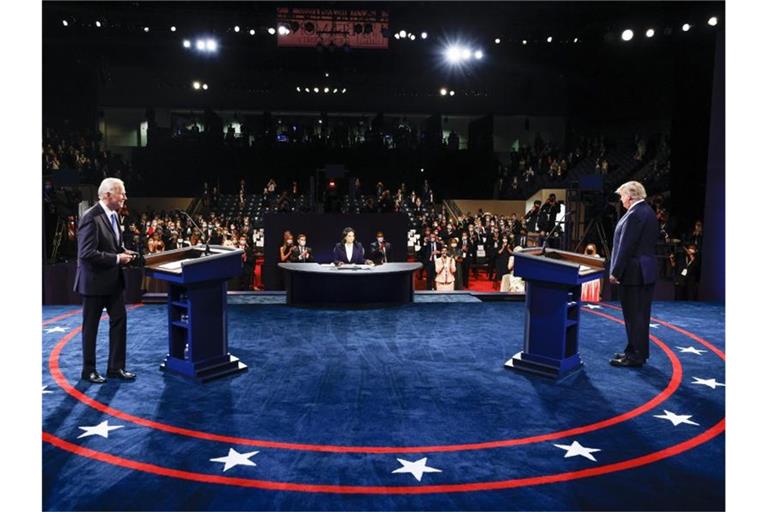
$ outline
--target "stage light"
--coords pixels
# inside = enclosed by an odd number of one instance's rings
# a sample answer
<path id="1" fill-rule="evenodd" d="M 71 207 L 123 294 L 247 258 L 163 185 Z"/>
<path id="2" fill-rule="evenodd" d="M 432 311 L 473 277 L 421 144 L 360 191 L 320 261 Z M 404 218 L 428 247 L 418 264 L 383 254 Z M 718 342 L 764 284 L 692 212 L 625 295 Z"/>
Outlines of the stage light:
<path id="1" fill-rule="evenodd" d="M 399 40 L 400 38 L 399 33 L 395 33 L 394 36 L 394 38 Z"/>
<path id="2" fill-rule="evenodd" d="M 267 31 L 270 35 L 274 35 L 276 32 L 275 28 L 271 27 L 270 26 L 267 30 Z"/>
<path id="3" fill-rule="evenodd" d="M 645 34 L 647 38 L 651 38 L 654 37 L 655 33 L 655 30 L 652 28 L 647 29 L 647 30 Z"/>
<path id="4" fill-rule="evenodd" d="M 458 63 L 461 58 L 461 51 L 458 47 L 454 46 L 449 46 L 445 53 L 447 60 L 451 63 Z"/>
<path id="5" fill-rule="evenodd" d="M 315 93 L 319 93 L 319 89 L 318 87 L 314 87 L 313 90 Z"/>
<path id="6" fill-rule="evenodd" d="M 467 60 L 471 57 L 472 53 L 470 49 L 466 48 L 465 48 L 461 50 L 461 59 L 463 60 Z"/>
<path id="7" fill-rule="evenodd" d="M 301 87 L 296 86 L 298 87 L 296 87 L 297 92 L 301 92 Z"/>
<path id="8" fill-rule="evenodd" d="M 97 28 L 101 28 L 101 23 L 98 19 L 95 23 L 95 25 Z"/>
<path id="9" fill-rule="evenodd" d="M 714 17 L 709 18 L 708 23 L 708 25 L 712 26 L 716 26 L 718 22 L 718 18 L 713 16 Z"/>
<path id="10" fill-rule="evenodd" d="M 237 24 L 235 27 L 234 25 L 234 32 L 238 33 L 240 32 L 240 28 Z"/>
<path id="11" fill-rule="evenodd" d="M 66 20 L 62 20 L 62 24 L 64 27 L 68 27 L 69 25 L 68 21 Z"/>
<path id="12" fill-rule="evenodd" d="M 186 48 L 190 48 L 191 46 L 191 42 L 189 40 L 185 39 L 184 41 L 183 39 L 183 47 Z"/>
<path id="13" fill-rule="evenodd" d="M 451 90 L 449 93 L 450 96 L 454 96 L 455 95 L 455 91 Z"/>
<path id="14" fill-rule="evenodd" d="M 403 38 L 407 37 L 407 34 L 405 30 L 401 30 L 399 33 L 399 35 L 402 39 Z"/>
<path id="15" fill-rule="evenodd" d="M 691 27 L 691 25 L 687 23 L 686 23 L 682 25 L 682 30 L 685 32 L 689 31 Z"/>
<path id="16" fill-rule="evenodd" d="M 319 119 L 318 122 L 318 124 L 322 124 L 323 123 L 322 119 Z"/>
<path id="17" fill-rule="evenodd" d="M 416 37 L 413 33 L 412 35 L 411 33 L 410 38 L 412 41 L 416 39 Z"/>
<path id="18" fill-rule="evenodd" d="M 213 52 L 217 50 L 217 43 L 216 41 L 212 39 L 207 39 L 209 40 L 206 40 L 205 46 L 208 51 Z"/>
<path id="19" fill-rule="evenodd" d="M 326 86 L 323 90 L 324 93 L 327 93 L 331 90 L 327 87 Z"/>
<path id="20" fill-rule="evenodd" d="M 631 41 L 634 35 L 633 31 L 629 29 L 627 29 L 622 32 L 621 37 L 623 41 Z"/>
<path id="21" fill-rule="evenodd" d="M 327 79 L 330 75 L 328 72 L 325 72 L 324 75 Z"/>
<path id="22" fill-rule="evenodd" d="M 523 40 L 522 43 L 523 45 L 527 45 L 528 41 L 527 43 L 527 40 Z"/>
<path id="23" fill-rule="evenodd" d="M 494 41 L 495 44 L 499 44 L 501 43 L 501 39 L 500 38 L 496 38 Z"/>
<path id="24" fill-rule="evenodd" d="M 198 90 L 202 87 L 201 86 L 200 82 L 196 81 L 195 80 L 192 84 L 193 89 Z"/>
<path id="25" fill-rule="evenodd" d="M 283 25 L 279 25 L 281 26 L 278 26 L 278 35 L 285 36 L 283 35 L 287 35 L 290 33 L 290 29 L 287 27 Z"/>
<path id="26" fill-rule="evenodd" d="M 177 30 L 175 26 L 171 26 L 170 29 L 173 33 L 174 32 Z"/>
<path id="27" fill-rule="evenodd" d="M 332 94 L 336 94 L 338 92 L 338 88 L 334 88 L 332 92 L 334 93 Z"/>
<path id="28" fill-rule="evenodd" d="M 206 90 L 208 89 L 208 85 L 204 83 L 202 86 L 203 89 Z"/>
<path id="29" fill-rule="evenodd" d="M 145 26 L 144 29 L 143 29 L 145 33 L 148 33 L 150 29 L 149 28 L 148 26 Z"/>
<path id="30" fill-rule="evenodd" d="M 440 91 L 439 90 L 441 96 L 443 96 L 447 95 L 448 92 L 446 88 L 441 88 Z"/>
<path id="31" fill-rule="evenodd" d="M 345 94 L 347 90 L 346 88 L 343 88 L 341 92 L 343 94 Z"/>
<path id="32" fill-rule="evenodd" d="M 307 86 L 305 89 L 305 92 L 309 93 L 310 91 L 310 90 Z"/>
<path id="33" fill-rule="evenodd" d="M 422 32 L 421 35 L 421 39 L 427 39 L 428 36 L 427 32 Z"/>
<path id="34" fill-rule="evenodd" d="M 476 50 L 474 53 L 474 55 L 475 59 L 479 60 L 483 58 L 483 52 L 480 50 Z"/>
<path id="35" fill-rule="evenodd" d="M 576 38 L 574 38 L 573 42 L 576 43 L 578 43 L 579 40 L 577 36 Z"/>
<path id="36" fill-rule="evenodd" d="M 253 36 L 255 35 L 256 31 L 254 29 L 250 29 L 249 32 L 250 35 Z"/>
<path id="37" fill-rule="evenodd" d="M 196 49 L 199 51 L 204 51 L 205 49 L 205 41 L 200 39 L 199 38 L 196 42 Z"/>

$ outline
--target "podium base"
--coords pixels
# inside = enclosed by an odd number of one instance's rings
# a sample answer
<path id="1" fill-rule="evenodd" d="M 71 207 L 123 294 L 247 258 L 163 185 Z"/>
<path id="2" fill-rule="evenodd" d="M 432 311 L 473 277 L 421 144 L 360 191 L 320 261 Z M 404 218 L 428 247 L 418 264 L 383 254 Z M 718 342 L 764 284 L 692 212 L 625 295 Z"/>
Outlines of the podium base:
<path id="1" fill-rule="evenodd" d="M 582 371 L 584 365 L 578 355 L 562 361 L 560 365 L 554 364 L 547 364 L 543 362 L 535 361 L 525 358 L 525 354 L 521 351 L 515 355 L 505 363 L 505 367 L 518 371 L 540 375 L 553 379 L 559 382 L 579 373 Z"/>
<path id="2" fill-rule="evenodd" d="M 193 363 L 189 361 L 176 358 L 168 355 L 160 365 L 161 370 L 203 383 L 219 378 L 246 371 L 248 367 L 236 357 L 230 354 L 226 354 L 228 355 L 218 360 Z"/>

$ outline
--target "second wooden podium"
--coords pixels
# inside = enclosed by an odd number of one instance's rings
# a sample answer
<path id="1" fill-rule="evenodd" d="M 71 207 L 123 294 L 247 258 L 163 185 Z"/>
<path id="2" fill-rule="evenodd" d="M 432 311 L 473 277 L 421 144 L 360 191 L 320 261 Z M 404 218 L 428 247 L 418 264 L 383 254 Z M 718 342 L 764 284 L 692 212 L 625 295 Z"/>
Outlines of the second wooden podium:
<path id="1" fill-rule="evenodd" d="M 581 300 L 581 284 L 602 277 L 604 272 L 604 259 L 565 251 L 536 247 L 514 253 L 514 275 L 523 278 L 526 283 L 526 305 L 523 349 L 506 362 L 506 366 L 518 370 L 542 375 L 560 380 L 580 370 L 583 365 L 579 352 L 579 324 Z"/>
<path id="2" fill-rule="evenodd" d="M 227 330 L 227 280 L 242 274 L 242 250 L 219 246 L 210 246 L 210 254 L 202 245 L 159 253 L 145 258 L 145 272 L 147 276 L 166 281 L 168 285 L 168 354 L 160 366 L 162 370 L 171 372 L 203 382 L 216 378 L 246 370 L 247 366 L 229 352 Z"/>

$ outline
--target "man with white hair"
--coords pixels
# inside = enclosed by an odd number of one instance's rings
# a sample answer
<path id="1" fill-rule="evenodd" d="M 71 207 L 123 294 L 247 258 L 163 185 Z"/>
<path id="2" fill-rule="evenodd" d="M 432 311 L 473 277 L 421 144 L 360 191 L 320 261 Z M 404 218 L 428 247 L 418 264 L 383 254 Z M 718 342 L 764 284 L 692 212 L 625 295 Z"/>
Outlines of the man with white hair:
<path id="1" fill-rule="evenodd" d="M 624 352 L 616 354 L 609 364 L 621 367 L 642 367 L 649 356 L 649 329 L 653 291 L 658 272 L 655 251 L 655 247 L 659 234 L 659 227 L 654 210 L 645 200 L 646 192 L 642 184 L 636 181 L 630 181 L 620 186 L 616 191 L 626 212 L 617 224 L 614 235 L 610 269 L 610 283 L 618 285 L 628 341 Z"/>
<path id="2" fill-rule="evenodd" d="M 100 384 L 107 381 L 96 369 L 96 342 L 98 326 L 103 309 L 106 308 L 110 320 L 109 339 L 109 353 L 107 377 L 125 380 L 135 380 L 135 374 L 125 370 L 127 318 L 123 294 L 125 285 L 123 267 L 135 258 L 137 253 L 125 249 L 119 224 L 118 212 L 127 198 L 123 181 L 115 178 L 105 178 L 98 188 L 99 202 L 83 213 L 78 225 L 78 256 L 74 290 L 83 297 L 83 316 L 82 335 L 83 363 L 81 379 Z"/>

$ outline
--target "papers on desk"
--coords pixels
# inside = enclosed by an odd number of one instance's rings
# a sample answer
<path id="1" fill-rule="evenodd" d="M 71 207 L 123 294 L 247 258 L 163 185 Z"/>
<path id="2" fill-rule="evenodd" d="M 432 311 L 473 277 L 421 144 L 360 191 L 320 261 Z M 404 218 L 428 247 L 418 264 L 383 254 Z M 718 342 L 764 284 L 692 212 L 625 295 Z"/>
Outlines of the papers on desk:
<path id="1" fill-rule="evenodd" d="M 375 267 L 373 265 L 357 264 L 343 264 L 335 267 L 336 269 L 341 270 L 371 270 Z"/>

